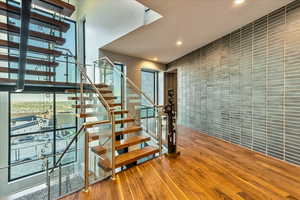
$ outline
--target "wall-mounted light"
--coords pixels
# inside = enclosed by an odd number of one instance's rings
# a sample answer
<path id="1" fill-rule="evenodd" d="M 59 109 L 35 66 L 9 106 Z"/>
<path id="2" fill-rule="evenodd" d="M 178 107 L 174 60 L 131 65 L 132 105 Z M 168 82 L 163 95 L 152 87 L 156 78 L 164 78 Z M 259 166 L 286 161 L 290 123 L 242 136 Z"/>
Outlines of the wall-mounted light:
<path id="1" fill-rule="evenodd" d="M 182 41 L 181 42 L 180 40 L 176 42 L 177 47 L 178 46 L 181 46 L 183 44 Z"/>
<path id="2" fill-rule="evenodd" d="M 234 0 L 234 3 L 237 5 L 241 4 L 245 2 L 245 0 Z"/>

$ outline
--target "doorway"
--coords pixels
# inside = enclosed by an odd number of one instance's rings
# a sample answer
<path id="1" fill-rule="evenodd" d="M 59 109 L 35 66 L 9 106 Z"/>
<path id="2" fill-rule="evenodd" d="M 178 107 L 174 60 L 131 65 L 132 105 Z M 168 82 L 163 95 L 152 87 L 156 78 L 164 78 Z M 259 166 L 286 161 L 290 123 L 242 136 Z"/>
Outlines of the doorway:
<path id="1" fill-rule="evenodd" d="M 177 69 L 171 71 L 165 72 L 165 79 L 164 83 L 165 87 L 164 96 L 164 103 L 165 105 L 169 103 L 168 90 L 173 88 L 175 96 L 174 94 L 174 96 L 175 110 L 177 114 Z"/>

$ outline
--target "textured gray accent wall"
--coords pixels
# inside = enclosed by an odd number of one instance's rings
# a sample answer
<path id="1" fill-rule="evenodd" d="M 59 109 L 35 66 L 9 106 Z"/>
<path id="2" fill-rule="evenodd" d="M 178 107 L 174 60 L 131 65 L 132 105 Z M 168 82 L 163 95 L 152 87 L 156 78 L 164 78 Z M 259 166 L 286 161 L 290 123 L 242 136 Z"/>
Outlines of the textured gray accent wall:
<path id="1" fill-rule="evenodd" d="M 207 134 L 289 162 L 300 165 L 300 1 L 298 0 L 290 4 L 234 32 L 169 64 L 168 67 L 178 68 L 178 109 L 179 124 L 198 130 Z"/>

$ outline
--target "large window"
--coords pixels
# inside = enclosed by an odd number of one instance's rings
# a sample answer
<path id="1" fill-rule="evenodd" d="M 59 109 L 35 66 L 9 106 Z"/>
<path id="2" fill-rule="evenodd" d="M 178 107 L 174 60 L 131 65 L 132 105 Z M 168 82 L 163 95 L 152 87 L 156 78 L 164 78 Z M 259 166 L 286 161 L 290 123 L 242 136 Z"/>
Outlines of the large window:
<path id="1" fill-rule="evenodd" d="M 121 103 L 122 101 L 122 96 L 125 94 L 122 94 L 122 91 L 124 86 L 123 81 L 123 76 L 121 76 L 119 72 L 113 71 L 114 88 L 112 89 L 114 90 L 113 93 L 117 98 L 115 101 L 117 103 Z M 125 73 L 125 66 L 122 64 L 115 63 L 115 65 L 114 67 L 119 71 L 123 73 Z"/>
<path id="2" fill-rule="evenodd" d="M 158 72 L 156 71 L 144 70 L 144 68 L 141 72 L 141 88 L 144 93 L 155 103 L 159 102 L 158 101 Z M 154 110 L 151 104 L 144 98 L 142 98 L 142 104 L 141 117 L 144 118 L 154 117 Z"/>
<path id="3" fill-rule="evenodd" d="M 56 16 L 48 12 L 44 9 L 35 8 L 31 9 L 36 13 L 52 18 L 58 19 L 68 24 L 69 24 L 70 28 L 65 32 L 61 32 L 58 30 L 48 27 L 31 23 L 29 25 L 30 30 L 61 37 L 65 39 L 65 43 L 62 45 L 55 44 L 54 46 L 51 42 L 29 38 L 28 41 L 28 45 L 30 45 L 47 49 L 55 49 L 63 53 L 61 56 L 57 57 L 47 55 L 35 52 L 28 51 L 26 57 L 39 60 L 52 61 L 58 63 L 58 66 L 53 68 L 44 65 L 30 64 L 26 63 L 26 70 L 33 70 L 51 72 L 56 74 L 52 76 L 36 75 L 25 74 L 25 79 L 28 80 L 49 81 L 64 82 L 73 83 L 78 82 L 78 75 L 76 65 L 76 59 L 68 54 L 71 54 L 76 57 L 77 36 L 76 29 L 76 22 L 72 20 L 64 18 L 65 19 L 60 19 Z M 21 38 L 15 34 L 3 32 L 4 33 L 0 33 L 0 37 L 9 41 L 19 43 Z M 7 17 L 7 19 L 1 18 L 1 22 L 20 27 L 21 24 L 21 20 L 14 17 Z M 11 56 L 19 57 L 19 50 L 12 48 L 2 48 L 1 46 L 0 51 Z M 17 69 L 19 67 L 17 62 L 13 62 L 1 61 L 2 67 Z M 18 74 L 14 73 L 0 73 L 0 78 L 4 78 L 17 79 Z M 20 7 L 20 1 L 11 0 L 7 0 L 7 3 L 16 7 Z M 64 50 L 59 48 L 69 49 L 69 51 Z"/>
<path id="4" fill-rule="evenodd" d="M 50 156 L 50 168 L 56 160 L 55 154 L 63 152 L 66 147 L 75 134 L 77 129 L 76 116 L 76 109 L 72 108 L 72 101 L 67 100 L 70 94 L 50 93 L 10 93 L 10 134 L 9 132 L 10 141 L 9 149 L 10 153 L 9 162 L 14 166 L 10 168 L 9 179 L 10 181 L 41 172 L 44 170 L 43 162 L 39 158 L 43 156 Z M 64 160 L 64 164 L 73 162 L 76 158 L 76 145 L 74 145 Z M 25 164 L 18 165 L 19 163 L 27 162 Z"/>

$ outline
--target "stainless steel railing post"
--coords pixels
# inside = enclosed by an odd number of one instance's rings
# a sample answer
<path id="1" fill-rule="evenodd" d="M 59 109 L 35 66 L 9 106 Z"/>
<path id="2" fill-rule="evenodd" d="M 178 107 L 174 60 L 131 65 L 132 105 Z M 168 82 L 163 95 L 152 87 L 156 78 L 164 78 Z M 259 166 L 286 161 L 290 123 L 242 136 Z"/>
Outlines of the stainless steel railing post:
<path id="1" fill-rule="evenodd" d="M 49 161 L 47 157 L 45 162 L 47 163 L 45 163 L 46 167 L 46 178 L 47 192 L 47 199 L 50 200 L 51 198 L 50 194 L 51 190 L 50 187 L 50 183 L 49 168 Z"/>
<path id="2" fill-rule="evenodd" d="M 163 155 L 162 154 L 162 117 L 160 113 L 158 113 L 158 128 L 159 142 L 159 156 Z"/>
<path id="3" fill-rule="evenodd" d="M 84 161 L 85 165 L 84 168 L 84 192 L 89 192 L 89 136 L 85 131 L 85 139 L 84 144 L 85 142 L 84 148 L 84 152 L 85 156 Z"/>
<path id="4" fill-rule="evenodd" d="M 60 162 L 59 167 L 59 196 L 63 195 L 62 194 L 62 165 Z"/>
<path id="5" fill-rule="evenodd" d="M 112 132 L 112 153 L 111 151 L 112 155 L 112 180 L 115 180 L 115 145 L 116 141 L 115 130 L 115 116 L 113 110 L 111 113 Z"/>
<path id="6" fill-rule="evenodd" d="M 146 106 L 146 132 L 149 133 L 149 120 L 148 109 Z"/>

